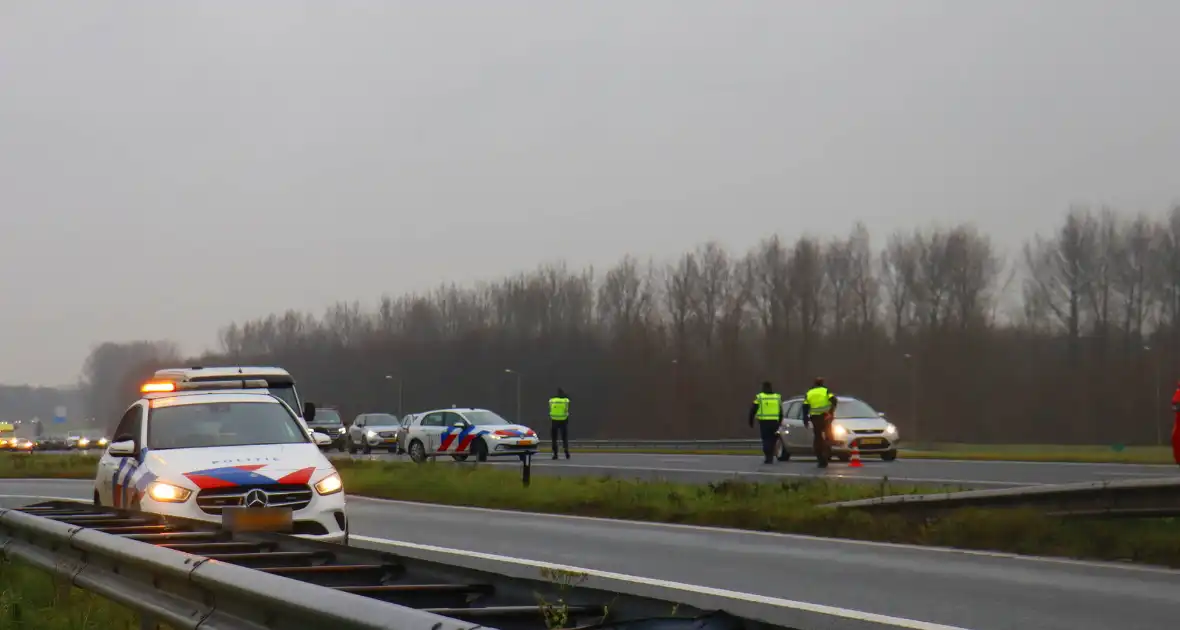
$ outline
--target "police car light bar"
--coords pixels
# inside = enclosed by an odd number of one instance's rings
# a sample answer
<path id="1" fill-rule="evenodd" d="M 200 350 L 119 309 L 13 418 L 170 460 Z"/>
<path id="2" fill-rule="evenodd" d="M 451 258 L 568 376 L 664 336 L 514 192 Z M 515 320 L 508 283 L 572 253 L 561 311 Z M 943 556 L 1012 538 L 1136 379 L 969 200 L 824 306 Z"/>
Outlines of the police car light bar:
<path id="1" fill-rule="evenodd" d="M 141 388 L 141 393 L 151 393 L 232 389 L 265 389 L 270 386 L 265 379 L 246 379 L 242 380 L 229 380 L 186 382 L 157 381 L 145 383 Z"/>

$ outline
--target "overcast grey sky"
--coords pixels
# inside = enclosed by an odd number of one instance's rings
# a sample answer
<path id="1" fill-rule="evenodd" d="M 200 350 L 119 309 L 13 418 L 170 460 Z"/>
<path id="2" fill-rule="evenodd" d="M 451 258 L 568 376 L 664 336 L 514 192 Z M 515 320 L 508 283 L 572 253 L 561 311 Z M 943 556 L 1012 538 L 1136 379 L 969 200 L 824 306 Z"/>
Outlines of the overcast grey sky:
<path id="1" fill-rule="evenodd" d="M 220 325 L 290 307 L 319 311 L 330 303 L 499 276 L 562 257 L 576 264 L 609 264 L 628 252 L 666 258 L 711 237 L 743 250 L 768 232 L 840 234 L 862 218 L 879 239 L 893 229 L 931 222 L 973 221 L 1013 249 L 1032 231 L 1052 229 L 1070 202 L 1108 203 L 1135 210 L 1160 210 L 1180 197 L 1180 2 L 787 0 L 467 1 L 114 1 L 0 0 L 0 383 L 72 383 L 89 348 L 104 340 L 171 338 L 193 353 L 213 345 Z"/>

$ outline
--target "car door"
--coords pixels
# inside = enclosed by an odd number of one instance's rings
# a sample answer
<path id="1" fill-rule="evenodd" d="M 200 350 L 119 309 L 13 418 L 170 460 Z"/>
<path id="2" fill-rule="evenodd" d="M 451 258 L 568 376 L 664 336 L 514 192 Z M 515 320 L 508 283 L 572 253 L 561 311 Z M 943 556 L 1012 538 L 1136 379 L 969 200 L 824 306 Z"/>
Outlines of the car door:
<path id="1" fill-rule="evenodd" d="M 784 414 L 784 425 L 787 430 L 787 437 L 786 442 L 789 446 L 800 448 L 809 446 L 811 442 L 809 435 L 809 431 L 803 426 L 802 419 L 802 400 L 795 400 L 788 403 L 787 409 Z"/>
<path id="2" fill-rule="evenodd" d="M 96 490 L 103 505 L 114 505 L 119 498 L 115 496 L 116 485 L 124 482 L 138 466 L 138 460 L 130 457 L 115 457 L 109 454 L 109 446 L 101 458 L 98 467 Z M 126 411 L 117 426 L 111 444 L 131 437 L 135 442 L 138 449 L 144 445 L 142 426 L 144 407 L 138 402 Z"/>
<path id="3" fill-rule="evenodd" d="M 434 453 L 438 451 L 441 438 L 444 431 L 444 412 L 433 412 L 425 415 L 422 419 L 419 426 L 420 428 L 421 438 L 428 453 Z"/>
<path id="4" fill-rule="evenodd" d="M 443 412 L 443 431 L 441 432 L 442 442 L 440 450 L 450 454 L 465 453 L 469 451 L 471 441 L 464 442 L 461 435 L 468 426 L 469 422 L 458 413 L 454 412 Z"/>

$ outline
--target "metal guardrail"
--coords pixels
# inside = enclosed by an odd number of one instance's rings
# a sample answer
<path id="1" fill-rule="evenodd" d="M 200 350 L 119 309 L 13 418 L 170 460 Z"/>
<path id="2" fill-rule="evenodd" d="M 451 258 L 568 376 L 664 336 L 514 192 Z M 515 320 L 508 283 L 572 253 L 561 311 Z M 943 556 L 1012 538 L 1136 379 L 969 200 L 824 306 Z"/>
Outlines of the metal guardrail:
<path id="1" fill-rule="evenodd" d="M 642 450 L 646 449 L 655 450 L 758 450 L 762 447 L 759 439 L 696 440 L 602 440 L 570 440 L 570 449 L 591 450 Z"/>
<path id="2" fill-rule="evenodd" d="M 23 508 L 0 510 L 0 545 L 4 556 L 27 563 L 140 613 L 144 629 L 162 623 L 179 630 L 319 630 L 326 627 L 336 630 L 473 630 L 480 627 L 513 630 L 572 628 L 607 630 L 799 630 L 764 618 L 740 617 L 674 600 L 583 587 L 558 581 L 511 576 L 422 561 L 379 551 L 326 543 L 277 534 L 228 532 L 207 523 L 97 507 L 78 502 L 50 501 Z"/>
<path id="3" fill-rule="evenodd" d="M 1180 476 L 1156 478 L 1032 486 L 1019 488 L 982 490 L 916 495 L 899 495 L 829 504 L 835 508 L 904 513 L 924 516 L 932 513 L 970 507 L 984 508 L 1033 509 L 1055 516 L 1073 516 L 1144 517 L 1180 515 Z"/>

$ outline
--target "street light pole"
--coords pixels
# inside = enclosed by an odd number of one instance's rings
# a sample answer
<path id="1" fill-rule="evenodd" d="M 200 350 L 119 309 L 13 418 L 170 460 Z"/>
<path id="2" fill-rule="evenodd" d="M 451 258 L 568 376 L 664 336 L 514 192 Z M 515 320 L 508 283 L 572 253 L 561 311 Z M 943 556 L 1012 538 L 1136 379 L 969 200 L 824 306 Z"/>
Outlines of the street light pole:
<path id="1" fill-rule="evenodd" d="M 403 379 L 397 377 L 398 393 L 397 415 L 400 419 L 403 414 Z M 395 377 L 391 375 L 385 375 L 386 380 L 392 381 Z"/>
<path id="2" fill-rule="evenodd" d="M 515 375 L 516 379 L 516 422 L 520 424 L 522 423 L 521 412 L 521 380 L 522 378 L 520 373 L 511 369 L 505 369 L 504 372 Z"/>

